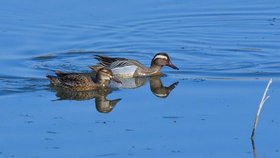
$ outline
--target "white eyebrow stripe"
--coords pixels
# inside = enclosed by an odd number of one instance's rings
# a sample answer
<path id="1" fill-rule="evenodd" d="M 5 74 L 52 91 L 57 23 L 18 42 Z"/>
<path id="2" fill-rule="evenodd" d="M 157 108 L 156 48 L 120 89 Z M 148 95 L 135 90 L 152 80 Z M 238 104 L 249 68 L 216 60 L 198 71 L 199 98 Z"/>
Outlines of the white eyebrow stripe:
<path id="1" fill-rule="evenodd" d="M 165 97 L 169 95 L 167 94 L 166 94 L 154 93 L 155 95 L 161 97 Z"/>
<path id="2" fill-rule="evenodd" d="M 161 59 L 166 59 L 167 61 L 167 57 L 163 55 L 157 55 L 154 59 L 160 58 Z"/>

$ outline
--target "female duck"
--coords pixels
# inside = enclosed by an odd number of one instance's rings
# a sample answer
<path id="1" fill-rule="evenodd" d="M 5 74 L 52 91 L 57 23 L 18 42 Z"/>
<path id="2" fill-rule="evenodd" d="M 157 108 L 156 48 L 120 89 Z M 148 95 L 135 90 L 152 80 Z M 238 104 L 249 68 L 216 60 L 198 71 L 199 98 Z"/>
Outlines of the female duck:
<path id="1" fill-rule="evenodd" d="M 100 62 L 99 64 L 94 66 L 90 66 L 90 68 L 96 71 L 98 71 L 100 68 L 107 67 L 112 70 L 113 74 L 114 75 L 119 77 L 128 78 L 134 77 L 149 76 L 157 76 L 162 75 L 160 71 L 163 66 L 168 66 L 174 69 L 179 70 L 175 65 L 173 65 L 167 53 L 157 53 L 152 59 L 150 67 L 147 67 L 135 60 L 123 58 L 116 58 L 97 55 L 96 54 L 96 59 Z"/>
<path id="2" fill-rule="evenodd" d="M 58 86 L 64 88 L 68 88 L 77 91 L 79 91 L 94 90 L 107 87 L 111 79 L 116 82 L 121 83 L 119 80 L 113 77 L 112 72 L 110 69 L 104 68 L 102 68 L 97 71 L 96 78 L 91 78 L 93 77 L 89 74 L 75 73 L 65 73 L 60 71 L 56 71 L 56 75 L 58 76 L 52 76 L 48 75 L 47 77 L 53 85 Z"/>

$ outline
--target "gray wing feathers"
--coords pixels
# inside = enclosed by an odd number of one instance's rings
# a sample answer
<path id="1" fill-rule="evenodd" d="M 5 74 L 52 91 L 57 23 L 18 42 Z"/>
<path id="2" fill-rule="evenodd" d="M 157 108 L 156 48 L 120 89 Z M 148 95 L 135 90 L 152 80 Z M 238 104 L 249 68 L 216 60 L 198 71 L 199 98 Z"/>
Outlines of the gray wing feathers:
<path id="1" fill-rule="evenodd" d="M 123 58 L 116 58 L 104 56 L 96 55 L 95 59 L 97 59 L 100 63 L 102 65 L 105 67 L 106 67 L 110 66 L 113 62 L 120 61 L 127 61 L 127 59 Z"/>
<path id="2" fill-rule="evenodd" d="M 116 61 L 112 63 L 110 63 L 112 64 L 108 67 L 112 69 L 118 67 L 122 67 L 134 65 L 135 64 L 130 63 L 132 62 L 121 60 L 117 60 L 119 61 Z"/>
<path id="3" fill-rule="evenodd" d="M 108 67 L 111 69 L 119 67 L 131 66 L 134 65 L 140 68 L 145 69 L 147 68 L 142 64 L 135 60 L 132 60 L 124 58 L 115 58 L 104 56 L 96 55 L 95 59 L 97 59 L 100 63 L 98 64 L 99 66 Z M 91 68 L 95 70 L 98 67 L 91 66 Z"/>

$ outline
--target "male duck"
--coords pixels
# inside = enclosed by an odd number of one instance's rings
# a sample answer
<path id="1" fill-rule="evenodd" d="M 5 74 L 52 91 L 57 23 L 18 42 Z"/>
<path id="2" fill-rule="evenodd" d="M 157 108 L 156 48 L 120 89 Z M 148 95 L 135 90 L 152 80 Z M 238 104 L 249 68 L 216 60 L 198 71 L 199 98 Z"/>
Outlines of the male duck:
<path id="1" fill-rule="evenodd" d="M 47 77 L 53 85 L 58 86 L 64 88 L 70 88 L 71 90 L 80 91 L 94 90 L 107 87 L 111 79 L 115 81 L 116 82 L 120 83 L 122 82 L 112 76 L 112 72 L 110 69 L 104 68 L 102 68 L 98 70 L 96 74 L 96 78 L 91 78 L 93 77 L 89 74 L 75 73 L 65 73 L 60 71 L 56 71 L 56 75 L 58 76 L 52 76 L 48 75 Z"/>
<path id="2" fill-rule="evenodd" d="M 172 64 L 170 58 L 167 53 L 166 53 L 160 52 L 162 53 L 157 53 L 152 59 L 150 67 L 147 67 L 135 60 L 123 58 L 116 58 L 104 56 L 96 55 L 96 59 L 100 62 L 98 65 L 91 66 L 89 67 L 97 72 L 100 68 L 107 67 L 112 70 L 113 74 L 114 75 L 119 77 L 128 78 L 134 77 L 149 76 L 157 76 L 162 75 L 160 71 L 163 66 L 168 66 L 174 69 L 179 70 L 176 66 Z"/>

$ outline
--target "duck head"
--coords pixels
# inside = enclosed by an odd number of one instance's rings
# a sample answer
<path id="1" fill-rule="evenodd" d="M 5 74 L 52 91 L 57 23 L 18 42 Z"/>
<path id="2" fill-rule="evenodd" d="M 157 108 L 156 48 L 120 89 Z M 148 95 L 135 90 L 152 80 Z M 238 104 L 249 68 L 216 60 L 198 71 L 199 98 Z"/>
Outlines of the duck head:
<path id="1" fill-rule="evenodd" d="M 157 53 L 153 58 L 151 62 L 151 66 L 158 66 L 162 67 L 163 66 L 168 66 L 174 69 L 178 70 L 180 69 L 173 64 L 172 63 L 168 54 L 163 52 L 159 52 L 161 53 Z"/>
<path id="2" fill-rule="evenodd" d="M 96 77 L 98 81 L 98 82 L 103 83 L 110 82 L 108 81 L 112 80 L 118 83 L 122 83 L 120 80 L 113 76 L 113 74 L 111 70 L 107 68 L 102 68 L 98 70 L 96 76 Z"/>

